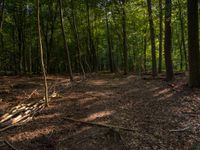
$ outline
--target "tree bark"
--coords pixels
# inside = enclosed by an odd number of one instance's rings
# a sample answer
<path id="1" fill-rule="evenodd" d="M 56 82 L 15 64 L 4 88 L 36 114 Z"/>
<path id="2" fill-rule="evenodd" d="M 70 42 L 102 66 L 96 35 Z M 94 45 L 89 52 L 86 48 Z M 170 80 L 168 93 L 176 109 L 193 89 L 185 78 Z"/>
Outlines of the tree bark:
<path id="1" fill-rule="evenodd" d="M 151 49 L 152 59 L 152 75 L 153 77 L 157 76 L 157 71 L 156 58 L 156 54 L 155 39 L 155 33 L 153 20 L 152 11 L 152 4 L 151 0 L 147 0 L 148 10 L 149 19 L 150 31 L 151 39 L 151 43 L 152 51 Z"/>
<path id="2" fill-rule="evenodd" d="M 48 104 L 48 87 L 47 83 L 46 74 L 44 62 L 43 50 L 42 41 L 41 33 L 40 22 L 40 2 L 41 1 L 37 0 L 36 6 L 37 10 L 37 21 L 38 35 L 39 43 L 40 53 L 42 69 L 44 79 L 45 91 L 45 105 L 47 108 Z"/>
<path id="3" fill-rule="evenodd" d="M 165 0 L 165 41 L 164 45 L 165 53 L 165 57 L 166 73 L 166 79 L 167 81 L 171 81 L 174 77 L 172 62 L 171 54 L 172 48 L 172 42 L 171 25 L 171 4 L 172 6 L 171 0 Z"/>
<path id="4" fill-rule="evenodd" d="M 59 4 L 60 16 L 60 20 L 61 24 L 62 34 L 64 42 L 64 48 L 66 52 L 67 56 L 68 67 L 69 71 L 70 80 L 73 81 L 73 77 L 71 65 L 71 61 L 70 58 L 68 45 L 66 39 L 64 28 L 64 24 L 63 13 L 62 4 L 62 0 L 59 0 Z"/>
<path id="5" fill-rule="evenodd" d="M 198 0 L 189 0 L 187 1 L 188 13 L 188 52 L 189 58 L 188 56 L 189 64 L 189 85 L 192 87 L 200 87 L 200 75 L 199 50 L 199 44 L 198 21 Z"/>

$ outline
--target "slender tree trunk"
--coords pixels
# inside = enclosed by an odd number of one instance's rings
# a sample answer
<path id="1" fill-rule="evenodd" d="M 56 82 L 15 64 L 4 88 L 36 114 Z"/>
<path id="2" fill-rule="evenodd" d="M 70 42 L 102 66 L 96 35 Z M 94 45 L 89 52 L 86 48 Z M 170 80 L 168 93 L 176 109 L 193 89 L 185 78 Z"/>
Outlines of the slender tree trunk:
<path id="1" fill-rule="evenodd" d="M 28 51 L 29 55 L 29 73 L 32 74 L 32 48 L 30 44 L 29 46 L 29 53 Z"/>
<path id="2" fill-rule="evenodd" d="M 180 57 L 180 71 L 183 71 L 183 52 L 181 40 L 181 37 L 179 33 L 179 28 L 177 27 L 175 32 L 176 36 L 175 38 L 177 39 L 177 43 L 174 44 L 177 45 L 178 43 Z"/>
<path id="3" fill-rule="evenodd" d="M 4 0 L 2 0 L 2 9 L 1 9 L 1 14 L 0 14 L 0 42 L 1 42 L 1 47 L 0 47 L 2 51 L 0 51 L 1 52 L 1 55 L 4 50 L 4 41 L 3 41 L 3 34 L 2 34 L 2 30 L 3 30 L 3 20 L 4 20 L 4 6 L 5 4 L 4 4 Z M 0 62 L 0 67 L 2 67 L 2 63 Z M 1 69 L 1 68 L 0 68 Z"/>
<path id="4" fill-rule="evenodd" d="M 144 41 L 144 55 L 143 53 L 144 57 L 143 55 L 144 59 L 143 62 L 144 60 L 143 64 L 144 62 L 144 72 L 148 71 L 147 70 L 146 63 L 146 58 L 147 44 L 147 39 L 146 34 L 145 32 Z"/>
<path id="5" fill-rule="evenodd" d="M 71 0 L 71 4 L 72 14 L 72 21 L 74 34 L 77 47 L 78 57 L 78 62 L 80 66 L 81 70 L 81 71 L 83 74 L 83 78 L 85 78 L 85 70 L 83 66 L 81 54 L 81 47 L 80 42 L 79 35 L 77 27 L 76 19 L 76 15 L 74 11 L 74 5 L 73 0 Z"/>
<path id="6" fill-rule="evenodd" d="M 89 4 L 89 0 L 86 1 L 87 16 L 88 30 L 88 35 L 89 49 L 90 53 L 91 51 L 92 56 L 91 61 L 92 59 L 92 67 L 93 65 L 92 70 L 92 71 L 96 72 L 98 71 L 97 58 L 96 50 L 94 45 L 94 41 L 93 40 L 91 31 L 90 18 L 90 11 Z"/>
<path id="7" fill-rule="evenodd" d="M 174 76 L 173 71 L 172 60 L 171 56 L 172 46 L 172 41 L 171 24 L 171 4 L 172 6 L 171 0 L 165 0 L 165 41 L 164 45 L 165 53 L 165 57 L 166 73 L 166 80 L 168 81 L 172 80 Z"/>
<path id="8" fill-rule="evenodd" d="M 1 32 L 3 27 L 4 13 L 4 8 L 5 4 L 4 0 L 2 0 L 1 4 L 2 2 L 2 6 L 0 18 L 0 30 Z"/>
<path id="9" fill-rule="evenodd" d="M 110 72 L 113 73 L 114 72 L 113 61 L 112 52 L 112 48 L 110 36 L 110 31 L 108 19 L 108 14 L 106 11 L 106 23 L 107 35 L 108 49 L 109 63 Z"/>
<path id="10" fill-rule="evenodd" d="M 200 71 L 199 46 L 199 38 L 198 27 L 199 29 L 198 20 L 198 0 L 189 0 L 187 1 L 188 13 L 188 50 L 189 58 L 188 56 L 189 64 L 189 85 L 192 87 L 200 87 Z"/>
<path id="11" fill-rule="evenodd" d="M 183 53 L 181 40 L 178 32 L 177 32 L 178 46 L 179 46 L 180 54 L 180 71 L 184 70 L 183 69 Z M 178 30 L 178 29 L 177 28 L 177 30 Z"/>
<path id="12" fill-rule="evenodd" d="M 41 35 L 40 22 L 40 2 L 41 1 L 37 0 L 36 6 L 37 10 L 37 21 L 38 35 L 39 43 L 41 59 L 42 70 L 44 79 L 45 91 L 45 105 L 47 108 L 48 104 L 48 87 L 47 83 L 46 74 L 44 62 L 43 50 L 42 41 Z"/>
<path id="13" fill-rule="evenodd" d="M 157 71 L 156 58 L 156 54 L 155 39 L 155 35 L 154 26 L 152 12 L 152 4 L 151 0 L 147 0 L 148 9 L 149 19 L 150 31 L 151 39 L 151 43 L 152 51 L 151 49 L 152 57 L 152 75 L 153 77 L 157 76 Z"/>
<path id="14" fill-rule="evenodd" d="M 71 63 L 69 52 L 68 45 L 66 39 L 64 28 L 64 24 L 63 13 L 62 4 L 62 0 L 59 0 L 59 5 L 60 15 L 60 19 L 62 31 L 62 34 L 64 42 L 64 47 L 67 54 L 68 67 L 69 71 L 70 80 L 73 81 L 73 76 L 72 72 Z"/>
<path id="15" fill-rule="evenodd" d="M 163 45 L 162 47 L 163 42 L 162 44 L 163 36 L 163 20 L 162 5 L 162 0 L 159 0 L 159 31 L 160 29 L 159 33 L 160 31 L 159 36 L 159 59 L 158 72 L 161 73 L 162 71 L 162 49 Z"/>
<path id="16" fill-rule="evenodd" d="M 188 62 L 186 48 L 185 40 L 184 25 L 184 19 L 182 15 L 182 9 L 180 1 L 178 1 L 179 5 L 179 16 L 181 31 L 181 45 L 182 43 L 184 55 L 185 63 L 186 70 L 188 70 Z"/>
<path id="17" fill-rule="evenodd" d="M 125 76 L 128 72 L 128 52 L 127 39 L 126 24 L 126 12 L 125 8 L 126 0 L 123 0 L 122 3 L 123 3 L 122 6 L 122 14 L 123 12 L 122 17 L 122 23 L 123 37 L 123 50 L 124 64 L 124 74 Z"/>

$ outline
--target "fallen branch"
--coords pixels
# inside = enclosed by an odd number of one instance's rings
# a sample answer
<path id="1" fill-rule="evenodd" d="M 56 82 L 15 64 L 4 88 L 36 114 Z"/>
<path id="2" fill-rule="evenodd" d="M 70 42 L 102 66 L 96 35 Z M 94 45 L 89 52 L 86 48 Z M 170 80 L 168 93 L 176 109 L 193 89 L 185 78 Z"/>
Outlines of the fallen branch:
<path id="1" fill-rule="evenodd" d="M 4 140 L 4 143 L 8 145 L 8 146 L 14 150 L 17 150 L 17 148 L 16 148 L 10 143 L 6 140 Z"/>
<path id="2" fill-rule="evenodd" d="M 10 125 L 5 127 L 1 129 L 0 128 L 0 132 L 3 132 L 13 127 L 16 127 L 21 125 L 23 124 L 10 124 Z"/>
<path id="3" fill-rule="evenodd" d="M 169 130 L 169 132 L 182 132 L 187 130 L 191 128 L 192 126 L 191 125 L 184 128 L 180 129 Z"/>
<path id="4" fill-rule="evenodd" d="M 73 121 L 71 122 L 76 122 L 89 125 L 93 126 L 97 126 L 111 129 L 116 129 L 121 130 L 134 132 L 138 130 L 134 129 L 133 129 L 117 126 L 104 124 L 100 123 L 90 122 L 79 120 L 71 118 L 65 117 L 64 120 Z"/>

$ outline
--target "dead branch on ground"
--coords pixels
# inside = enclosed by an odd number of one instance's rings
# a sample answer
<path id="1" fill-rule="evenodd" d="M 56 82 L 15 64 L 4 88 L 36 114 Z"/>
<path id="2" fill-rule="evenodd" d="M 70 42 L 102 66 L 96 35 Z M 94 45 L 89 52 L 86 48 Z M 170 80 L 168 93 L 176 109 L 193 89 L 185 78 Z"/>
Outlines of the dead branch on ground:
<path id="1" fill-rule="evenodd" d="M 65 117 L 64 120 L 66 120 L 79 123 L 88 125 L 93 126 L 97 126 L 111 129 L 120 130 L 129 131 L 134 132 L 138 131 L 136 129 L 132 129 L 118 126 L 104 124 L 100 123 L 90 122 L 79 120 L 67 117 Z"/>
<path id="2" fill-rule="evenodd" d="M 18 149 L 14 147 L 11 143 L 6 140 L 4 140 L 4 143 L 8 145 L 11 149 L 16 150 Z"/>

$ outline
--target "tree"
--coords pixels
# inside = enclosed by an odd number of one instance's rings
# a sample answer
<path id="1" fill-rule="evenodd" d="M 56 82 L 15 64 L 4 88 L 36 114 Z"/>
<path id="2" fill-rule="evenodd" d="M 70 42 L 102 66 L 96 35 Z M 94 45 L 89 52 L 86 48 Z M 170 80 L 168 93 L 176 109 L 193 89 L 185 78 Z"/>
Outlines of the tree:
<path id="1" fill-rule="evenodd" d="M 162 5 L 162 0 L 159 0 L 159 31 L 160 29 L 159 33 L 160 31 L 159 36 L 159 59 L 158 72 L 161 73 L 162 71 L 162 46 L 163 42 L 162 44 L 163 36 L 163 20 Z"/>
<path id="2" fill-rule="evenodd" d="M 200 87 L 200 67 L 199 60 L 200 62 L 199 55 L 199 45 L 198 20 L 198 0 L 189 0 L 187 1 L 188 13 L 188 52 L 189 58 L 188 56 L 189 64 L 189 85 L 192 87 Z"/>
<path id="3" fill-rule="evenodd" d="M 63 39 L 64 41 L 64 48 L 67 55 L 68 68 L 69 72 L 70 80 L 73 81 L 73 77 L 71 63 L 69 52 L 68 43 L 67 45 L 66 37 L 64 29 L 64 24 L 63 11 L 62 4 L 62 0 L 59 0 L 59 5 L 60 19 L 61 26 Z"/>
<path id="4" fill-rule="evenodd" d="M 166 73 L 166 80 L 168 81 L 172 80 L 174 76 L 173 71 L 172 60 L 171 56 L 172 46 L 172 41 L 171 24 L 171 7 L 172 5 L 171 0 L 165 0 L 165 41 L 164 45 L 165 53 L 165 57 Z"/>
<path id="5" fill-rule="evenodd" d="M 4 5 L 5 5 L 5 3 L 4 0 L 2 0 L 2 2 L 1 3 L 0 4 L 3 5 L 1 6 L 1 13 L 0 13 L 0 30 L 2 30 L 2 27 L 3 27 L 3 19 L 4 19 Z M 2 3 L 2 4 L 1 3 Z"/>
<path id="6" fill-rule="evenodd" d="M 127 39 L 126 24 L 126 12 L 125 8 L 126 0 L 122 0 L 122 25 L 123 39 L 123 50 L 124 64 L 124 74 L 125 76 L 128 72 L 128 52 Z"/>
<path id="7" fill-rule="evenodd" d="M 40 22 L 40 1 L 38 0 L 36 1 L 37 15 L 37 23 L 38 35 L 39 45 L 40 51 L 41 65 L 43 66 L 41 66 L 43 74 L 44 79 L 45 91 L 45 106 L 48 106 L 48 87 L 47 83 L 46 74 L 44 62 L 43 48 L 42 43 L 41 33 Z"/>
<path id="8" fill-rule="evenodd" d="M 85 72 L 82 61 L 81 52 L 81 48 L 79 36 L 78 29 L 77 30 L 76 16 L 74 8 L 74 4 L 73 0 L 71 0 L 71 4 L 72 16 L 72 26 L 75 39 L 77 48 L 78 58 L 78 62 L 80 66 L 81 70 L 83 74 L 83 78 L 85 78 Z"/>
<path id="9" fill-rule="evenodd" d="M 114 67 L 113 58 L 112 49 L 111 40 L 110 31 L 108 17 L 108 13 L 106 10 L 105 14 L 106 12 L 106 23 L 107 35 L 108 49 L 109 63 L 110 67 L 110 71 L 111 73 L 114 72 Z"/>
<path id="10" fill-rule="evenodd" d="M 151 49 L 152 59 L 152 75 L 153 77 L 157 76 L 157 71 L 156 58 L 156 54 L 155 39 L 155 35 L 154 26 L 152 12 L 152 4 L 151 0 L 147 0 L 148 11 L 149 19 L 150 32 L 151 38 L 151 43 L 152 51 Z"/>
<path id="11" fill-rule="evenodd" d="M 57 22 L 56 22 L 58 15 L 58 5 L 57 3 L 54 7 L 54 0 L 49 0 L 47 3 L 47 9 L 43 12 L 43 16 L 41 16 L 42 20 L 41 25 L 43 32 L 46 51 L 46 60 L 47 72 L 50 73 L 51 73 L 51 56 L 52 58 L 51 54 L 53 50 L 54 38 L 55 31 L 56 25 Z"/>
<path id="12" fill-rule="evenodd" d="M 186 70 L 188 70 L 188 62 L 186 48 L 185 40 L 184 25 L 184 19 L 182 13 L 182 8 L 180 0 L 178 0 L 179 15 L 180 24 L 181 30 L 181 44 L 183 48 L 184 55 L 185 63 Z"/>
<path id="13" fill-rule="evenodd" d="M 91 25 L 90 20 L 90 11 L 89 0 L 86 0 L 86 6 L 87 18 L 87 22 L 88 38 L 88 44 L 89 52 L 91 53 L 90 60 L 91 58 L 92 67 L 92 71 L 97 72 L 98 70 L 97 54 L 95 53 L 97 53 L 96 50 L 94 43 L 94 41 L 92 37 Z"/>
<path id="14" fill-rule="evenodd" d="M 2 35 L 3 27 L 4 13 L 4 7 L 5 3 L 4 0 L 2 0 L 2 2 L 0 4 L 2 5 L 0 13 L 0 39 L 1 47 L 0 47 L 3 52 L 4 47 L 3 34 Z M 0 65 L 2 65 L 1 62 Z M 2 53 L 2 52 L 1 51 L 1 53 Z"/>

